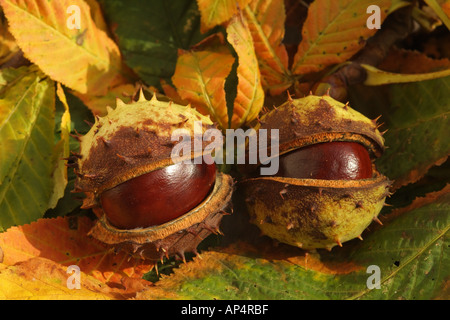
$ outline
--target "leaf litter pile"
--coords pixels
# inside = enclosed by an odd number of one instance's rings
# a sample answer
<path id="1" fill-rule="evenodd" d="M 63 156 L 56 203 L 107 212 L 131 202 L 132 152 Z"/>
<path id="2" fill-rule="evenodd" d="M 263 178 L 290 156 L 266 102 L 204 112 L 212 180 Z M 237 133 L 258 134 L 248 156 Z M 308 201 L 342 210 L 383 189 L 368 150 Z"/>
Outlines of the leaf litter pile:
<path id="1" fill-rule="evenodd" d="M 0 46 L 0 299 L 427 299 L 448 299 L 450 295 L 450 196 L 448 155 L 450 151 L 450 2 L 445 0 L 404 1 L 396 0 L 322 0 L 308 1 L 248 0 L 228 1 L 208 0 L 152 1 L 152 5 L 136 0 L 1 0 Z M 86 235 L 94 223 L 92 212 L 82 209 L 77 194 L 72 193 L 75 176 L 63 159 L 78 151 L 77 135 L 87 133 L 95 116 L 105 116 L 107 106 L 115 107 L 117 98 L 127 103 L 136 100 L 140 89 L 148 96 L 166 97 L 180 104 L 190 104 L 213 119 L 223 129 L 251 128 L 262 114 L 287 100 L 289 94 L 297 99 L 309 94 L 328 95 L 350 105 L 371 119 L 379 117 L 388 149 L 377 162 L 378 170 L 394 181 L 391 197 L 379 216 L 383 225 L 372 224 L 362 235 L 363 241 L 356 239 L 332 250 L 307 251 L 281 244 L 259 235 L 238 203 L 233 214 L 224 218 L 222 229 L 224 236 L 212 235 L 200 245 L 200 257 L 188 256 L 185 263 L 171 259 L 156 264 L 116 252 Z M 381 268 L 380 289 L 368 289 L 369 265 Z M 74 265 L 80 269 L 80 289 L 69 289 L 67 268 Z M 233 173 L 233 166 L 223 166 L 222 170 Z M 378 11 L 367 11 L 370 5 L 376 5 Z"/>

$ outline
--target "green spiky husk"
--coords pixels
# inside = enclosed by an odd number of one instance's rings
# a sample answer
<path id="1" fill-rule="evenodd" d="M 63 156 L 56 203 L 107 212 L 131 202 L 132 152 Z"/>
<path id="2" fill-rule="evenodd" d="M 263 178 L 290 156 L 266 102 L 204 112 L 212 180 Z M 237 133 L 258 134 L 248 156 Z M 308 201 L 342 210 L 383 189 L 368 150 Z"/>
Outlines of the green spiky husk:
<path id="1" fill-rule="evenodd" d="M 377 172 L 373 164 L 373 178 L 361 180 L 331 180 L 303 179 L 265 176 L 254 177 L 259 164 L 241 166 L 243 174 L 253 177 L 244 180 L 241 185 L 245 196 L 246 205 L 252 223 L 259 227 L 262 233 L 281 242 L 307 249 L 325 248 L 330 249 L 347 241 L 361 236 L 361 234 L 374 219 L 378 221 L 377 217 L 389 192 L 390 180 Z M 384 152 L 384 140 L 375 120 L 369 119 L 346 104 L 341 103 L 328 96 L 317 96 L 311 95 L 300 99 L 291 99 L 263 116 L 254 129 L 267 129 L 269 135 L 271 129 L 279 129 L 279 154 L 270 156 L 278 156 L 309 145 L 337 141 L 357 142 L 365 146 L 373 160 Z"/>
<path id="2" fill-rule="evenodd" d="M 384 177 L 380 176 L 374 179 L 350 181 L 342 181 L 338 185 L 333 181 L 306 179 L 280 178 L 265 178 L 249 179 L 244 182 L 245 192 L 245 197 L 252 223 L 258 226 L 263 233 L 281 242 L 306 249 L 325 248 L 329 249 L 359 236 L 377 216 L 384 204 L 385 198 L 388 193 L 389 183 Z"/>
<path id="3" fill-rule="evenodd" d="M 205 200 L 195 208 L 176 219 L 158 226 L 128 230 L 117 229 L 110 224 L 101 206 L 99 199 L 102 192 L 130 179 L 176 163 L 171 158 L 172 149 L 177 142 L 172 141 L 172 134 L 175 130 L 182 129 L 192 138 L 191 153 L 183 156 L 179 161 L 204 155 L 204 149 L 208 142 L 202 142 L 201 152 L 194 149 L 194 138 L 215 127 L 209 117 L 204 116 L 190 106 L 183 106 L 170 102 L 158 101 L 155 96 L 148 102 L 141 93 L 140 100 L 127 105 L 119 100 L 115 109 L 108 108 L 108 115 L 97 118 L 90 131 L 80 139 L 80 152 L 77 156 L 77 164 L 75 171 L 78 177 L 75 183 L 75 192 L 84 192 L 86 196 L 82 208 L 92 209 L 98 218 L 89 235 L 117 250 L 123 250 L 134 256 L 144 259 L 159 260 L 174 255 L 184 259 L 184 252 L 196 252 L 197 245 L 210 234 L 219 232 L 219 225 L 231 203 L 231 196 L 234 186 L 232 177 L 217 171 L 214 188 Z M 201 121 L 201 127 L 196 124 Z"/>

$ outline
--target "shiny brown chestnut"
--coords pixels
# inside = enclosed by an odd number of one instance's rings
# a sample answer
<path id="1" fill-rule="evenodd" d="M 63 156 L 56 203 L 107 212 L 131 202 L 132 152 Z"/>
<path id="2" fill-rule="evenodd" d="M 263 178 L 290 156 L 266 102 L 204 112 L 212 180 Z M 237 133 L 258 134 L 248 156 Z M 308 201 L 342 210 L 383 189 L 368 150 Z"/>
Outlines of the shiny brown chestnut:
<path id="1" fill-rule="evenodd" d="M 334 141 L 310 145 L 280 156 L 279 163 L 279 170 L 276 176 L 304 179 L 344 180 L 350 180 L 367 179 L 372 177 L 372 162 L 369 154 L 366 148 L 362 145 L 356 142 Z"/>
<path id="2" fill-rule="evenodd" d="M 125 229 L 144 228 L 165 223 L 179 217 L 199 205 L 207 196 L 213 187 L 216 175 L 216 166 L 212 164 L 177 163 L 145 174 L 124 182 L 102 193 L 100 197 L 101 205 L 107 218 L 112 225 L 118 228 Z"/>

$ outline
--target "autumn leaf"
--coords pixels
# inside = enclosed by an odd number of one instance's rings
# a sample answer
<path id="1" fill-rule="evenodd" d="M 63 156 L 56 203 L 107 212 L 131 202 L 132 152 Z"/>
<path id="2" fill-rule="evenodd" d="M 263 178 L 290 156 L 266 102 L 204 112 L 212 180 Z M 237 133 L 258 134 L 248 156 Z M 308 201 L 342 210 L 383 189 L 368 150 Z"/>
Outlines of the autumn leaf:
<path id="1" fill-rule="evenodd" d="M 54 187 L 54 182 L 52 175 L 60 159 L 54 155 L 55 97 L 54 83 L 33 67 L 23 67 L 19 69 L 6 69 L 2 71 L 3 77 L 7 79 L 7 83 L 2 89 L 0 95 L 0 147 L 2 160 L 0 164 L 0 231 L 11 226 L 30 222 L 41 217 L 55 200 L 51 200 Z"/>
<path id="2" fill-rule="evenodd" d="M 231 19 L 227 27 L 227 40 L 233 47 L 238 57 L 237 76 L 237 83 L 232 84 L 237 89 L 236 96 L 232 102 L 232 113 L 227 103 L 228 99 L 225 90 L 226 81 L 230 74 L 235 59 L 227 47 L 222 44 L 221 36 L 215 35 L 199 44 L 200 48 L 206 48 L 199 51 L 193 49 L 189 52 L 181 51 L 177 64 L 177 68 L 173 78 L 174 83 L 181 98 L 208 112 L 222 129 L 237 128 L 249 123 L 256 118 L 264 103 L 264 94 L 261 83 L 261 77 L 251 35 L 242 14 L 238 14 Z M 219 66 L 215 61 L 223 61 Z"/>
<path id="3" fill-rule="evenodd" d="M 423 54 L 416 51 L 393 49 L 389 53 L 378 68 L 367 65 L 362 65 L 368 75 L 363 83 L 370 86 L 373 85 L 381 85 L 393 83 L 398 83 L 417 82 L 444 77 L 450 75 L 450 60 L 445 58 L 443 59 L 433 59 Z"/>
<path id="4" fill-rule="evenodd" d="M 391 73 L 380 70 L 372 66 L 363 64 L 361 66 L 366 72 L 367 77 L 363 84 L 368 86 L 381 85 L 397 83 L 406 83 L 411 82 L 424 81 L 443 77 L 450 76 L 450 69 L 428 73 L 416 74 L 403 74 Z"/>
<path id="5" fill-rule="evenodd" d="M 64 112 L 61 117 L 60 128 L 56 131 L 60 131 L 60 138 L 54 148 L 52 163 L 56 164 L 52 174 L 54 182 L 54 188 L 49 203 L 49 208 L 55 208 L 59 199 L 64 196 L 64 192 L 68 182 L 68 176 L 66 164 L 61 159 L 69 157 L 70 152 L 69 139 L 70 141 L 71 123 L 70 112 L 64 92 L 60 84 L 58 82 L 56 93 L 64 107 Z"/>
<path id="6" fill-rule="evenodd" d="M 450 1 L 445 0 L 447 1 L 442 2 L 441 7 L 443 11 L 450 20 Z"/>
<path id="7" fill-rule="evenodd" d="M 392 87 L 392 106 L 398 110 L 386 116 L 389 121 L 389 130 L 385 137 L 389 147 L 379 164 L 380 169 L 387 173 L 392 179 L 396 179 L 395 185 L 398 186 L 413 182 L 422 176 L 431 166 L 443 162 L 447 157 L 450 151 L 450 145 L 448 140 L 441 137 L 449 136 L 450 130 L 449 116 L 450 100 L 448 93 L 448 89 L 450 85 L 450 77 L 404 85 L 397 85 Z M 402 166 L 395 166 L 389 165 L 389 161 L 401 161 Z M 418 118 L 410 117 L 412 113 L 422 115 Z"/>
<path id="8" fill-rule="evenodd" d="M 9 22 L 10 30 L 24 54 L 27 58 L 38 66 L 53 79 L 82 94 L 105 94 L 109 86 L 115 83 L 124 82 L 121 58 L 119 50 L 115 43 L 110 39 L 105 31 L 97 27 L 92 19 L 89 6 L 82 0 L 68 1 L 70 0 L 52 1 L 39 0 L 31 1 L 2 0 L 0 3 Z M 80 28 L 68 27 L 68 22 L 71 18 L 67 12 L 69 6 L 77 6 L 80 11 Z"/>
<path id="9" fill-rule="evenodd" d="M 450 77 L 404 84 L 395 84 L 388 87 L 354 88 L 350 89 L 352 105 L 364 107 L 368 110 L 377 110 L 378 114 L 369 115 L 375 117 L 382 115 L 381 120 L 384 124 L 381 130 L 388 130 L 385 135 L 385 143 L 388 147 L 382 157 L 376 161 L 379 170 L 394 181 L 394 189 L 418 181 L 432 166 L 444 163 L 450 152 L 449 139 L 442 139 L 450 134 L 450 126 L 448 114 L 450 109 L 450 99 L 448 93 Z M 402 165 L 393 165 L 395 163 Z"/>
<path id="10" fill-rule="evenodd" d="M 189 102 L 194 106 L 208 112 L 221 128 L 228 129 L 228 115 L 226 101 L 225 82 L 230 72 L 235 59 L 234 58 L 225 44 L 222 37 L 216 36 L 209 41 L 216 41 L 218 44 L 208 46 L 207 50 L 202 50 L 180 51 L 174 75 L 171 80 L 177 88 L 177 91 L 181 98 Z M 220 60 L 220 64 L 216 63 Z"/>
<path id="11" fill-rule="evenodd" d="M 0 246 L 4 254 L 3 263 L 9 266 L 15 266 L 36 257 L 43 258 L 60 265 L 59 268 L 75 265 L 87 276 L 95 279 L 101 283 L 107 285 L 110 290 L 103 289 L 104 293 L 114 293 L 122 297 L 130 297 L 134 295 L 136 288 L 141 288 L 146 282 L 140 278 L 153 267 L 153 263 L 130 257 L 127 253 L 123 252 L 116 254 L 108 247 L 92 238 L 87 236 L 88 231 L 92 228 L 94 222 L 87 217 L 73 218 L 59 218 L 54 219 L 41 219 L 30 224 L 10 228 L 5 232 L 0 234 Z"/>
<path id="12" fill-rule="evenodd" d="M 129 103 L 132 101 L 132 97 L 139 91 L 138 85 L 126 84 L 120 84 L 114 87 L 110 87 L 107 93 L 102 95 L 81 94 L 76 92 L 72 93 L 77 97 L 91 110 L 94 115 L 103 116 L 107 114 L 106 106 L 108 106 L 114 109 L 118 98 L 125 103 Z"/>
<path id="13" fill-rule="evenodd" d="M 144 81 L 146 85 L 159 87 L 162 79 L 169 82 L 175 70 L 178 49 L 187 50 L 207 36 L 200 33 L 200 14 L 195 0 L 185 0 L 171 1 L 159 0 L 149 3 L 139 0 L 101 0 L 102 9 L 115 35 L 126 64 Z"/>
<path id="14" fill-rule="evenodd" d="M 365 240 L 347 244 L 352 250 L 341 248 L 328 253 L 320 251 L 306 256 L 304 251 L 286 246 L 255 248 L 247 245 L 237 244 L 221 250 L 212 250 L 203 254 L 201 258 L 182 266 L 171 275 L 164 277 L 153 287 L 148 288 L 138 294 L 136 298 L 147 299 L 284 299 L 293 300 L 304 299 L 429 299 L 439 296 L 450 274 L 450 269 L 446 268 L 449 257 L 443 252 L 448 248 L 450 224 L 449 191 L 445 189 L 424 199 L 419 199 L 401 212 L 375 232 L 364 233 Z M 380 289 L 368 288 L 369 276 L 368 267 L 373 265 L 380 266 Z"/>
<path id="15" fill-rule="evenodd" d="M 0 238 L 0 299 L 231 299 L 235 300 L 364 299 L 448 299 L 450 292 L 449 246 L 450 214 L 449 69 L 449 1 L 355 0 L 278 1 L 274 0 L 156 0 L 149 2 L 137 0 L 0 0 L 1 9 L 0 32 Z M 386 205 L 378 216 L 384 225 L 372 224 L 356 239 L 345 242 L 342 247 L 309 251 L 276 242 L 268 236 L 261 236 L 259 228 L 250 222 L 240 190 L 240 167 L 229 164 L 216 168 L 231 175 L 236 183 L 232 202 L 234 213 L 223 217 L 220 228 L 224 235 L 209 237 L 199 245 L 200 256 L 187 253 L 185 263 L 173 257 L 157 263 L 135 258 L 87 235 L 96 222 L 91 211 L 81 208 L 80 194 L 72 193 L 77 174 L 65 168 L 78 158 L 80 145 L 74 134 L 86 134 L 94 122 L 120 99 L 127 103 L 133 101 L 141 87 L 148 98 L 152 95 L 184 105 L 189 104 L 211 117 L 221 129 L 251 129 L 261 113 L 310 92 L 330 95 L 345 102 L 378 124 L 385 140 L 386 151 L 374 161 L 376 169 L 393 181 Z M 73 291 L 68 287 L 69 271 L 74 265 L 80 269 L 81 288 Z M 381 30 L 371 29 L 365 24 L 375 16 L 366 10 L 374 4 L 380 8 Z M 80 30 L 75 27 L 76 12 L 68 8 L 80 9 Z M 371 287 L 378 276 L 379 286 Z"/>
<path id="16" fill-rule="evenodd" d="M 114 295 L 101 292 L 107 286 L 94 278 L 83 273 L 80 274 L 80 289 L 72 289 L 68 287 L 67 283 L 69 275 L 67 272 L 67 268 L 44 258 L 35 257 L 17 264 L 17 265 L 0 268 L 0 299 L 15 300 L 109 300 L 114 298 Z"/>
<path id="17" fill-rule="evenodd" d="M 201 13 L 201 32 L 205 32 L 214 27 L 228 21 L 231 17 L 237 13 L 239 7 L 244 9 L 251 0 L 197 0 L 198 6 Z"/>
<path id="18" fill-rule="evenodd" d="M 237 76 L 238 78 L 237 91 L 233 106 L 233 110 L 230 123 L 230 128 L 238 128 L 249 123 L 256 118 L 264 104 L 264 93 L 262 88 L 261 79 L 257 58 L 255 52 L 251 34 L 247 24 L 242 15 L 238 14 L 231 19 L 227 27 L 227 40 L 233 47 L 237 54 L 238 58 Z"/>
<path id="19" fill-rule="evenodd" d="M 394 73 L 403 74 L 415 74 L 430 73 L 450 69 L 450 60 L 446 58 L 440 59 L 433 59 L 426 55 L 417 51 L 408 50 L 396 48 L 392 48 L 381 64 L 377 66 L 380 70 Z"/>
<path id="20" fill-rule="evenodd" d="M 360 1 L 350 0 L 333 1 L 329 0 L 317 0 L 310 5 L 308 11 L 308 15 L 302 29 L 302 39 L 298 47 L 298 51 L 295 55 L 292 68 L 292 73 L 300 75 L 321 71 L 328 66 L 345 62 L 363 47 L 366 39 L 375 33 L 377 29 L 370 29 L 365 25 L 368 17 L 366 11 L 369 6 L 375 4 L 373 1 L 369 0 Z M 391 4 L 391 0 L 382 0 L 375 3 L 381 10 L 381 21 L 384 20 Z"/>
<path id="21" fill-rule="evenodd" d="M 435 13 L 441 20 L 450 31 L 450 17 L 449 13 L 450 13 L 448 2 L 445 2 L 433 0 L 425 0 L 425 2 Z M 441 6 L 439 2 L 441 2 L 443 6 Z"/>
<path id="22" fill-rule="evenodd" d="M 15 55 L 20 54 L 20 50 L 14 38 L 11 34 L 8 29 L 6 21 L 3 16 L 0 20 L 0 65 L 4 66 L 3 65 L 12 59 Z"/>
<path id="23" fill-rule="evenodd" d="M 293 82 L 292 76 L 288 67 L 288 57 L 286 49 L 282 41 L 284 37 L 285 10 L 283 1 L 261 0 L 255 0 L 242 10 L 247 21 L 253 39 L 254 47 L 258 60 L 261 74 L 263 87 L 269 90 L 272 95 L 277 95 L 281 93 L 291 86 Z"/>

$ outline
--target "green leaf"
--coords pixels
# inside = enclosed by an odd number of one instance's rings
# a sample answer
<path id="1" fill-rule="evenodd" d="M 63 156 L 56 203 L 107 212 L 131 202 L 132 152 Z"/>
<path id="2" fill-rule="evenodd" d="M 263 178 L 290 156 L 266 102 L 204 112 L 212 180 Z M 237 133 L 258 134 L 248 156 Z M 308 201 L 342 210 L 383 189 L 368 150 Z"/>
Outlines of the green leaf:
<path id="1" fill-rule="evenodd" d="M 383 212 L 386 214 L 392 209 L 408 206 L 416 197 L 424 197 L 428 193 L 438 191 L 445 187 L 450 180 L 450 159 L 447 159 L 447 161 L 439 166 L 434 166 L 427 171 L 426 175 L 416 182 L 402 187 L 395 191 L 395 195 L 386 201 L 393 207 L 386 207 Z"/>
<path id="2" fill-rule="evenodd" d="M 370 232 L 364 241 L 353 242 L 346 247 L 328 252 L 320 250 L 318 254 L 305 255 L 304 251 L 283 246 L 270 249 L 266 246 L 256 249 L 240 243 L 221 251 L 210 251 L 202 254 L 202 259 L 197 259 L 182 266 L 171 275 L 162 279 L 153 287 L 140 294 L 139 298 L 204 299 L 427 299 L 440 297 L 448 283 L 450 274 L 448 249 L 450 245 L 450 188 L 446 188 L 436 195 L 423 199 L 419 199 L 408 208 L 394 215 L 396 218 L 377 230 Z M 367 287 L 368 282 L 372 284 L 368 267 L 375 265 L 380 268 L 380 289 Z"/>
<path id="3" fill-rule="evenodd" d="M 168 1 L 160 0 L 149 2 L 137 0 L 102 0 L 101 3 L 106 17 L 110 25 L 118 26 L 114 31 L 118 41 L 119 47 L 128 66 L 132 68 L 148 85 L 159 86 L 161 78 L 170 83 L 170 79 L 174 72 L 177 59 L 177 52 L 179 48 L 187 50 L 192 45 L 197 43 L 207 35 L 200 34 L 200 14 L 195 0 L 188 0 Z"/>
<path id="4" fill-rule="evenodd" d="M 404 299 L 415 300 L 430 299 L 438 297 L 448 281 L 450 274 L 450 257 L 448 253 L 450 245 L 450 188 L 446 187 L 440 192 L 429 195 L 423 199 L 419 198 L 408 207 L 393 213 L 394 216 L 400 214 L 398 218 L 394 219 L 386 228 L 381 228 L 372 234 L 364 241 L 362 245 L 352 256 L 355 262 L 368 265 L 375 264 L 381 268 L 381 290 L 371 290 L 365 289 L 355 294 L 350 298 L 379 299 Z"/>
<path id="5" fill-rule="evenodd" d="M 380 122 L 385 124 L 380 127 L 380 131 L 388 130 L 384 137 L 387 148 L 384 154 L 376 161 L 377 169 L 394 181 L 394 189 L 416 181 L 425 175 L 428 169 L 444 162 L 450 153 L 450 142 L 448 138 L 450 134 L 450 97 L 448 93 L 450 86 L 450 77 L 442 78 L 419 82 L 376 87 L 358 86 L 351 87 L 349 91 L 351 106 L 357 106 L 359 111 L 371 118 L 375 118 L 381 115 Z"/>
<path id="6" fill-rule="evenodd" d="M 0 230 L 5 229 L 13 225 L 28 223 L 42 216 L 47 209 L 52 195 L 54 185 L 52 176 L 55 166 L 54 151 L 55 100 L 54 83 L 33 67 L 28 68 L 23 67 L 16 70 L 10 69 L 2 70 L 3 76 L 9 82 L 1 88 L 0 97 L 0 156 L 1 160 L 0 165 Z"/>
<path id="7" fill-rule="evenodd" d="M 448 93 L 450 86 L 450 77 L 402 85 L 393 85 L 390 89 L 391 105 L 388 113 L 383 113 L 383 118 L 389 131 L 385 135 L 386 143 L 389 147 L 378 162 L 378 168 L 390 178 L 396 180 L 396 187 L 415 181 L 424 175 L 430 167 L 445 160 L 450 153 L 450 142 L 448 138 L 450 134 L 450 97 Z"/>

